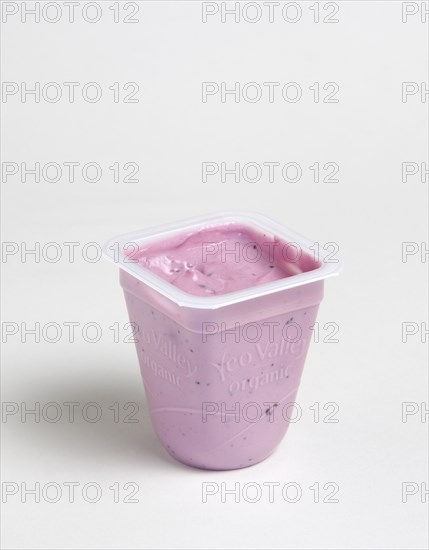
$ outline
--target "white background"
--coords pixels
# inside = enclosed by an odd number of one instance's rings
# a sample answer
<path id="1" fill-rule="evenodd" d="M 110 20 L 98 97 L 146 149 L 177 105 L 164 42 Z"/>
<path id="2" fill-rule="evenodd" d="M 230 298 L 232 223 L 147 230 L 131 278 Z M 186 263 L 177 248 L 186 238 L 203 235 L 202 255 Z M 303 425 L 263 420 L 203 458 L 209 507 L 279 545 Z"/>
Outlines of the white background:
<path id="1" fill-rule="evenodd" d="M 66 7 L 59 23 L 22 21 L 20 12 L 2 24 L 3 81 L 20 83 L 75 82 L 98 82 L 104 92 L 100 102 L 88 103 L 78 91 L 76 102 L 21 99 L 19 93 L 3 98 L 3 163 L 97 162 L 104 170 L 97 183 L 85 182 L 79 172 L 73 184 L 65 173 L 57 183 L 20 179 L 20 173 L 2 180 L 3 242 L 17 243 L 18 253 L 3 258 L 3 327 L 18 326 L 19 333 L 7 337 L 3 349 L 3 402 L 17 403 L 18 413 L 3 417 L 2 481 L 20 489 L 2 505 L 3 548 L 127 548 L 423 549 L 427 547 L 427 505 L 420 489 L 426 480 L 426 423 L 422 422 L 421 403 L 427 403 L 425 349 L 420 324 L 426 319 L 425 271 L 420 249 L 425 241 L 427 185 L 418 174 L 402 182 L 402 162 L 425 162 L 427 104 L 418 93 L 402 101 L 402 82 L 427 82 L 427 30 L 419 12 L 402 23 L 403 2 L 339 2 L 338 23 L 315 23 L 310 1 L 300 3 L 302 13 L 297 23 L 287 23 L 278 11 L 270 24 L 265 10 L 259 23 L 221 21 L 220 12 L 203 23 L 201 2 L 138 2 L 137 24 L 113 23 L 112 1 L 99 2 L 103 15 L 96 24 L 86 22 L 78 5 L 74 24 L 68 21 Z M 128 322 L 115 268 L 103 260 L 92 263 L 81 258 L 86 242 L 102 243 L 116 234 L 222 209 L 255 209 L 320 242 L 337 242 L 346 267 L 339 277 L 328 281 L 319 315 L 320 341 L 310 347 L 298 399 L 303 414 L 273 456 L 259 465 L 239 471 L 209 472 L 191 469 L 172 460 L 159 445 L 149 423 L 134 345 L 122 342 L 129 331 L 121 330 L 118 344 L 109 326 Z M 207 163 L 298 162 L 303 176 L 297 183 L 286 182 L 278 172 L 274 182 L 235 182 L 231 176 L 223 184 L 218 174 L 202 182 L 201 165 Z M 272 104 L 265 94 L 259 102 L 220 100 L 220 93 L 202 102 L 202 83 L 297 82 L 303 90 L 300 102 L 285 102 L 278 91 Z M 56 344 L 28 336 L 23 344 L 20 324 L 32 327 L 37 322 L 62 324 L 65 332 Z M 229 490 L 237 483 L 257 482 L 263 490 L 259 502 L 220 496 L 223 481 Z M 22 422 L 20 412 L 36 404 L 59 403 L 64 416 L 56 424 L 27 415 Z M 19 254 L 37 243 L 58 242 L 64 256 L 56 263 Z M 64 490 L 57 503 L 22 495 L 21 482 L 28 488 L 57 482 Z M 337 183 L 314 182 L 309 165 L 336 161 L 340 168 Z M 338 103 L 316 103 L 309 87 L 314 83 L 338 82 Z M 137 162 L 139 183 L 112 182 L 111 164 Z M 138 103 L 113 102 L 112 83 L 138 82 Z M 138 503 L 116 502 L 109 485 L 138 484 Z M 315 422 L 311 405 L 338 403 L 337 423 Z M 284 501 L 280 488 L 289 481 L 300 485 L 303 495 L 296 504 Z M 92 481 L 103 490 L 101 500 L 92 504 L 82 497 L 82 486 Z M 103 416 L 93 424 L 82 418 L 82 407 L 89 402 L 99 403 Z M 81 329 L 88 322 L 98 323 L 103 332 L 98 343 L 86 342 Z M 128 402 L 138 403 L 137 423 L 124 423 L 122 407 Z M 339 484 L 338 503 L 323 503 L 327 481 Z M 219 493 L 202 502 L 202 483 L 218 483 Z M 68 423 L 63 402 L 78 402 L 76 422 Z M 402 262 L 403 242 L 416 242 L 420 250 Z M 403 401 L 417 403 L 418 412 L 402 422 Z M 74 343 L 69 343 L 64 321 L 80 323 Z M 403 482 L 417 483 L 418 492 L 402 502 Z M 404 322 L 416 323 L 420 332 L 402 341 Z M 327 322 L 338 324 L 337 343 L 327 343 Z M 79 482 L 74 502 L 69 503 L 65 482 Z M 75 261 L 70 261 L 64 242 L 78 242 Z M 321 484 L 321 502 L 316 503 L 309 485 Z M 121 409 L 121 422 L 114 422 L 111 407 L 117 401 Z M 281 484 L 270 503 L 266 482 Z"/>

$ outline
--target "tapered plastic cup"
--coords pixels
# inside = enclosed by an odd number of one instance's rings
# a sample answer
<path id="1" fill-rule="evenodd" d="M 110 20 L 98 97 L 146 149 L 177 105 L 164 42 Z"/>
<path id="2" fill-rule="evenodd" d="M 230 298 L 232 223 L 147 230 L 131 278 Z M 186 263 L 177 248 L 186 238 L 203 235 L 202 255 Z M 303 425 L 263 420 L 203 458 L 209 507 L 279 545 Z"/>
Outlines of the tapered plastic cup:
<path id="1" fill-rule="evenodd" d="M 293 409 L 319 305 L 323 297 L 324 279 L 340 272 L 340 260 L 326 262 L 315 256 L 320 247 L 282 225 L 256 213 L 224 212 L 114 238 L 105 245 L 104 255 L 120 266 L 120 281 L 123 288 L 130 320 L 133 324 L 137 353 L 153 426 L 160 441 L 171 456 L 186 464 L 204 469 L 225 470 L 247 467 L 266 459 L 282 440 L 294 415 Z M 181 290 L 144 267 L 135 260 L 136 251 L 148 244 L 197 230 L 232 223 L 237 223 L 281 244 L 276 251 L 275 261 L 284 261 L 284 249 L 288 250 L 287 261 L 293 264 L 293 275 L 281 279 L 221 295 L 209 296 L 195 296 Z"/>

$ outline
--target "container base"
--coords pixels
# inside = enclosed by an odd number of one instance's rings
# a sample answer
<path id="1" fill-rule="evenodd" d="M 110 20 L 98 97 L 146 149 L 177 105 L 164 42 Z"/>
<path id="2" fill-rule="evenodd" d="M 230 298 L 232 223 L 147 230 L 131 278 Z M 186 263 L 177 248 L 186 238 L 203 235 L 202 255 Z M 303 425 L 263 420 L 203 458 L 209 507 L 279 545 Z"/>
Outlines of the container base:
<path id="1" fill-rule="evenodd" d="M 277 446 L 269 452 L 260 458 L 249 460 L 248 463 L 232 463 L 216 464 L 218 465 L 197 461 L 193 461 L 192 459 L 178 456 L 175 452 L 162 445 L 163 447 L 170 456 L 178 462 L 185 465 L 198 470 L 213 471 L 229 471 L 247 468 L 258 464 L 268 459 L 277 450 Z"/>

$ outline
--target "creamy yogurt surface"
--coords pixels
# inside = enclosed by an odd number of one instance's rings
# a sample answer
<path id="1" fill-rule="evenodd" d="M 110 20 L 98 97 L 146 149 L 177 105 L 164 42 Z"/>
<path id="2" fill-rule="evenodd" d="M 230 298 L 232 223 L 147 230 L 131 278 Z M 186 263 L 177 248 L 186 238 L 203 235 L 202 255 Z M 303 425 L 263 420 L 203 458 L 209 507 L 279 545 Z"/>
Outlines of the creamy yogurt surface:
<path id="1" fill-rule="evenodd" d="M 161 241 L 156 241 L 140 247 L 138 253 L 132 255 L 141 265 L 187 293 L 200 296 L 220 295 L 281 279 L 302 272 L 296 259 L 296 251 L 287 250 L 287 244 L 274 237 L 241 225 L 230 223 L 173 236 Z"/>

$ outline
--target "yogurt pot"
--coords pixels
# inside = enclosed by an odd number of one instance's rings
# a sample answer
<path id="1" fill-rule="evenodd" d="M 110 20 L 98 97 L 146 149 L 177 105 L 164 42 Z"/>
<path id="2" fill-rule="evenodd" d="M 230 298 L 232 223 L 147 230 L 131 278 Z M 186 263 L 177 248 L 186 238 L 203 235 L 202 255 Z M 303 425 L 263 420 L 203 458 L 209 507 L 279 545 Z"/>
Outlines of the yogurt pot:
<path id="1" fill-rule="evenodd" d="M 103 255 L 120 267 L 120 283 L 123 288 L 153 426 L 161 443 L 170 455 L 185 464 L 204 469 L 225 470 L 247 467 L 266 459 L 281 441 L 288 428 L 319 305 L 323 297 L 325 279 L 340 272 L 341 262 L 331 256 L 327 260 L 317 257 L 320 246 L 261 214 L 235 211 L 217 213 L 123 235 L 112 239 L 104 246 Z"/>

